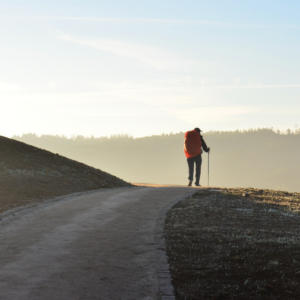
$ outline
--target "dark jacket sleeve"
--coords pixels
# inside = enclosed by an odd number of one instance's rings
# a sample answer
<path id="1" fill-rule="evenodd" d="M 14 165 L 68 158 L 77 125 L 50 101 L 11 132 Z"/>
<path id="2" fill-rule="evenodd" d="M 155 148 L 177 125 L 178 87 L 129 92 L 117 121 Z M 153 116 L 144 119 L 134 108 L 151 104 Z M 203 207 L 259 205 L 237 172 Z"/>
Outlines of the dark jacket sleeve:
<path id="1" fill-rule="evenodd" d="M 208 149 L 208 148 L 202 136 L 200 136 L 201 138 L 202 147 L 205 152 L 209 152 Z"/>

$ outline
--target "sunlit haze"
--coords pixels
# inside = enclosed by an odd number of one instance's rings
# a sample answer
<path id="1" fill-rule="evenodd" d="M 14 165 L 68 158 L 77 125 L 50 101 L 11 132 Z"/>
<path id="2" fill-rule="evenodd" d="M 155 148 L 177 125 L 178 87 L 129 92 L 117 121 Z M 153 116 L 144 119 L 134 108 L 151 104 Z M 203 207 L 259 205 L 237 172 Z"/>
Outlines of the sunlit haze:
<path id="1" fill-rule="evenodd" d="M 25 1 L 2 1 L 0 5 L 1 22 L 0 59 L 1 135 L 10 136 L 26 133 L 70 135 L 101 136 L 123 133 L 136 137 L 189 130 L 197 126 L 205 131 L 216 130 L 230 130 L 269 127 L 284 130 L 288 128 L 295 129 L 300 125 L 300 42 L 299 1 L 202 1 L 198 0 L 190 1 L 65 1 Z"/>

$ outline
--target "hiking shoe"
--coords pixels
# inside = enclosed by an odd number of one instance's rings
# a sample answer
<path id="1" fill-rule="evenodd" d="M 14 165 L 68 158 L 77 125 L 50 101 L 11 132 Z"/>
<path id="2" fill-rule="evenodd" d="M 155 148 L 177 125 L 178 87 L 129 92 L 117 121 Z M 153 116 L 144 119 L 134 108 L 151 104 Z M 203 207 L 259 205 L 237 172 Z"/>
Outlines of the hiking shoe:
<path id="1" fill-rule="evenodd" d="M 192 186 L 192 181 L 189 181 L 188 186 Z"/>

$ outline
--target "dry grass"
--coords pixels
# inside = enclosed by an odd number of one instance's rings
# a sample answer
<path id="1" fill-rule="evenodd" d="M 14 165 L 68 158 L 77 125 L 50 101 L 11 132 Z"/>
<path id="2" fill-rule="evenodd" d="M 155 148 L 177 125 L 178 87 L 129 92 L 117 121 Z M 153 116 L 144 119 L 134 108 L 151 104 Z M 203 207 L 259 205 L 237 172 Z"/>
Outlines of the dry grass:
<path id="1" fill-rule="evenodd" d="M 223 189 L 219 191 L 201 190 L 193 196 L 178 203 L 167 213 L 167 218 L 165 222 L 165 230 L 170 269 L 177 299 L 299 299 L 300 277 L 300 213 L 300 194 L 266 190 L 244 189 Z"/>
<path id="2" fill-rule="evenodd" d="M 103 188 L 130 186 L 132 185 L 110 174 L 54 153 L 25 144 L 11 139 L 0 136 L 0 213 L 13 208 L 42 201 L 46 199 L 78 192 L 93 190 Z"/>

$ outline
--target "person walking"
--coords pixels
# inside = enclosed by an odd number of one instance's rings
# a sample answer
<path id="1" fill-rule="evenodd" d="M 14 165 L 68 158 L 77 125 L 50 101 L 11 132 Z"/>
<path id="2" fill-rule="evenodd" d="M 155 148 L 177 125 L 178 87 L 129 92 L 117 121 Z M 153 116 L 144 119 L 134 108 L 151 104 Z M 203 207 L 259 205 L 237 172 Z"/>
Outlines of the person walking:
<path id="1" fill-rule="evenodd" d="M 189 175 L 188 179 L 189 181 L 188 186 L 191 186 L 192 184 L 194 172 L 194 165 L 196 165 L 195 187 L 196 186 L 200 186 L 200 181 L 201 169 L 202 159 L 201 155 L 204 149 L 205 152 L 210 152 L 210 149 L 206 144 L 201 133 L 202 132 L 199 128 L 195 128 L 194 130 L 186 132 L 185 134 L 184 147 L 184 151 L 187 158 L 188 167 Z"/>

